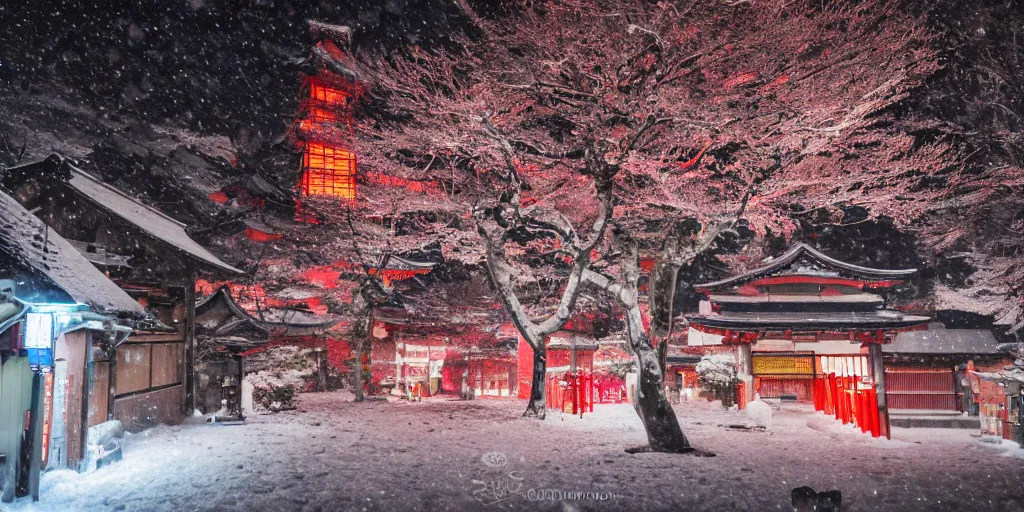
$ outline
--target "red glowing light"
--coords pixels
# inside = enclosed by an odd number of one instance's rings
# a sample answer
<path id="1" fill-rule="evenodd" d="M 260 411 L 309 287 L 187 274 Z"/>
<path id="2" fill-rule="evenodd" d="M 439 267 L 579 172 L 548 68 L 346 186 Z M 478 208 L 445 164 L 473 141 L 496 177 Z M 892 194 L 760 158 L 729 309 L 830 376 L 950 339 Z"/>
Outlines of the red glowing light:
<path id="1" fill-rule="evenodd" d="M 283 235 L 264 232 L 250 227 L 245 228 L 245 236 L 249 239 L 256 242 L 269 242 L 278 240 L 282 238 Z"/>
<path id="2" fill-rule="evenodd" d="M 225 204 L 229 202 L 229 198 L 223 190 L 219 190 L 215 192 L 208 195 L 209 199 L 216 203 L 221 204 Z"/>

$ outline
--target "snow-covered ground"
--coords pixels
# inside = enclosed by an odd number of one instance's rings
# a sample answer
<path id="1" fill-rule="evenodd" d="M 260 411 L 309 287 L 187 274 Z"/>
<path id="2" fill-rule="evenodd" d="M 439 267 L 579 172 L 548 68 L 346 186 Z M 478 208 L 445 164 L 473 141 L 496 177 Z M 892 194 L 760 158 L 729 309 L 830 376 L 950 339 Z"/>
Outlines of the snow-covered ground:
<path id="1" fill-rule="evenodd" d="M 347 510 L 530 509 L 557 510 L 790 510 L 790 489 L 807 485 L 819 491 L 839 489 L 845 510 L 1024 510 L 1024 471 L 1021 459 L 1002 454 L 1013 447 L 983 443 L 968 430 L 895 429 L 892 441 L 874 439 L 823 415 L 792 405 L 775 410 L 769 430 L 730 428 L 752 422 L 745 414 L 725 411 L 706 403 L 676 406 L 684 428 L 695 446 L 716 453 L 715 458 L 649 453 L 626 454 L 625 449 L 646 442 L 642 426 L 629 405 L 601 405 L 581 419 L 552 411 L 544 422 L 519 417 L 523 403 L 497 400 L 352 403 L 350 394 L 338 393 L 300 395 L 298 410 L 251 418 L 245 425 L 188 425 L 161 427 L 128 437 L 122 462 L 87 475 L 54 471 L 43 476 L 41 501 L 0 504 L 0 511 L 16 511 Z"/>

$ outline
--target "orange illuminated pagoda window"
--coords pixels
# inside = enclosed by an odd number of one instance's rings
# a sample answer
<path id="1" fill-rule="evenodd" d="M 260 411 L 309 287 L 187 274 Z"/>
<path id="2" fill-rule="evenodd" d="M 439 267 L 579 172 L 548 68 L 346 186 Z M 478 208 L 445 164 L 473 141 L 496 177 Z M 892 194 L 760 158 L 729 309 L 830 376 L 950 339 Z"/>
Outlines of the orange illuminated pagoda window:
<path id="1" fill-rule="evenodd" d="M 303 171 L 300 187 L 301 195 L 323 195 L 339 197 L 345 199 L 352 200 L 356 199 L 356 158 L 354 153 L 317 142 L 306 143 L 303 155 Z"/>
<path id="2" fill-rule="evenodd" d="M 330 87 L 319 83 L 314 82 L 310 84 L 310 99 L 332 105 L 345 105 L 349 93 L 340 89 Z"/>

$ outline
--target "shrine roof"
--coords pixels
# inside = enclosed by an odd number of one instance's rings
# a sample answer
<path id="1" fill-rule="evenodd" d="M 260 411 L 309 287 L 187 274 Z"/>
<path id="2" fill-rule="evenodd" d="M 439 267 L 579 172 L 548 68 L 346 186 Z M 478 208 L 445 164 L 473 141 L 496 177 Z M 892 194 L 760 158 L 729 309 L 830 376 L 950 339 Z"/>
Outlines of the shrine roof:
<path id="1" fill-rule="evenodd" d="M 771 275 L 785 274 L 790 275 L 806 275 L 828 277 L 844 275 L 864 280 L 888 280 L 905 278 L 915 273 L 917 269 L 877 269 L 852 264 L 835 259 L 803 243 L 798 243 L 781 255 L 770 260 L 767 264 L 749 271 L 718 281 L 694 285 L 697 290 L 708 290 L 746 282 Z"/>
<path id="2" fill-rule="evenodd" d="M 925 331 L 902 332 L 897 334 L 893 342 L 883 348 L 884 353 L 903 354 L 963 354 L 967 355 L 994 354 L 1000 353 L 999 344 L 992 332 L 986 329 L 944 329 L 941 324 L 934 323 L 929 325 L 929 329 Z"/>
<path id="3" fill-rule="evenodd" d="M 267 336 L 281 336 L 290 337 L 320 334 L 339 323 L 339 319 L 329 316 L 320 316 L 302 311 L 286 309 L 269 309 L 262 312 L 262 318 L 257 318 L 240 306 L 231 295 L 227 286 L 222 286 L 214 292 L 198 301 L 196 307 L 197 326 L 207 328 L 205 334 L 219 336 L 236 336 L 245 333 Z M 230 317 L 226 319 L 218 318 L 208 326 L 203 320 L 204 316 L 214 313 L 219 308 Z"/>
<path id="4" fill-rule="evenodd" d="M 878 310 L 869 312 L 730 312 L 723 314 L 697 315 L 688 316 L 687 320 L 691 325 L 703 326 L 722 329 L 751 330 L 760 330 L 765 329 L 803 331 L 822 330 L 854 330 L 901 329 L 923 325 L 929 321 L 928 317 L 906 314 L 891 310 Z"/>
<path id="5" fill-rule="evenodd" d="M 287 206 L 294 206 L 294 197 L 291 192 L 283 188 L 272 180 L 259 173 L 254 173 L 247 178 L 244 184 L 247 191 L 259 197 Z"/>
<path id="6" fill-rule="evenodd" d="M 54 153 L 44 160 L 8 169 L 8 172 L 36 170 L 60 173 L 71 190 L 97 208 L 118 217 L 143 233 L 201 263 L 223 271 L 240 274 L 242 271 L 224 262 L 189 237 L 185 230 L 185 225 L 160 211 L 144 204 L 114 187 L 110 186 L 70 163 L 60 155 Z"/>
<path id="7" fill-rule="evenodd" d="M 465 350 L 457 357 L 453 360 L 478 361 L 484 360 L 501 361 L 517 361 L 516 343 L 519 341 L 517 340 L 501 340 L 496 346 L 488 347 L 482 347 L 474 346 Z"/>
<path id="8" fill-rule="evenodd" d="M 386 267 L 387 270 L 428 270 L 433 268 L 437 264 L 433 262 L 418 262 L 393 255 L 391 255 L 388 259 Z"/>
<path id="9" fill-rule="evenodd" d="M 189 237 L 185 231 L 185 225 L 157 210 L 145 205 L 117 189 L 104 183 L 85 172 L 73 166 L 69 166 L 72 174 L 69 184 L 84 197 L 88 199 L 98 207 L 119 217 L 156 239 L 181 251 L 202 263 L 233 273 L 242 273 L 242 271 L 224 262 Z"/>
<path id="10" fill-rule="evenodd" d="M 0 254 L 7 256 L 14 262 L 20 263 L 33 274 L 44 278 L 66 294 L 73 301 L 88 305 L 99 313 L 126 313 L 132 316 L 141 317 L 146 315 L 146 310 L 80 254 L 78 250 L 10 196 L 0 193 Z"/>
<path id="11" fill-rule="evenodd" d="M 276 234 L 279 232 L 272 227 L 266 224 L 255 219 L 244 219 L 243 224 L 248 228 L 256 230 L 264 233 L 271 234 Z"/>
<path id="12" fill-rule="evenodd" d="M 271 296 L 282 299 L 295 300 L 303 300 L 321 296 L 321 292 L 319 290 L 296 287 L 288 287 L 276 292 L 270 292 Z"/>

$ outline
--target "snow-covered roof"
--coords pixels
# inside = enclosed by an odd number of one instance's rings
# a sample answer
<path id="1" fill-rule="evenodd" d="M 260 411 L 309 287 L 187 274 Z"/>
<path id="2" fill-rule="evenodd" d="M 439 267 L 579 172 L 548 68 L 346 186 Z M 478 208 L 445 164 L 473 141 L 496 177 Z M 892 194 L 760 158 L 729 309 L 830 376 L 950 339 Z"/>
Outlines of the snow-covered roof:
<path id="1" fill-rule="evenodd" d="M 157 210 L 145 205 L 117 189 L 103 182 L 72 165 L 68 164 L 71 175 L 69 185 L 96 206 L 123 219 L 157 240 L 185 253 L 196 260 L 218 269 L 234 273 L 242 273 L 242 271 L 224 262 L 189 237 L 185 230 L 185 225 Z"/>
<path id="2" fill-rule="evenodd" d="M 929 329 L 924 331 L 899 332 L 891 344 L 883 346 L 883 352 L 897 354 L 962 354 L 971 355 L 994 354 L 1000 353 L 999 344 L 990 330 L 984 329 L 944 329 L 941 324 L 935 323 L 929 325 Z"/>
<path id="3" fill-rule="evenodd" d="M 792 305 L 809 304 L 864 304 L 882 306 L 885 302 L 880 295 L 865 293 L 856 293 L 831 296 L 784 294 L 771 294 L 752 296 L 717 294 L 711 294 L 709 300 L 713 303 L 742 304 L 788 304 Z"/>
<path id="4" fill-rule="evenodd" d="M 599 346 L 598 341 L 593 337 L 587 334 L 567 331 L 558 331 L 551 335 L 547 347 L 549 349 L 569 349 L 574 347 L 578 350 L 596 350 Z"/>
<path id="5" fill-rule="evenodd" d="M 783 254 L 773 259 L 767 264 L 755 269 L 718 281 L 694 285 L 698 289 L 711 289 L 733 284 L 737 284 L 759 278 L 774 273 L 779 272 L 797 261 L 802 257 L 806 257 L 826 268 L 848 273 L 867 279 L 897 279 L 909 276 L 916 272 L 916 269 L 878 269 L 860 266 L 841 261 L 828 256 L 804 243 L 798 243 L 790 248 Z"/>
<path id="6" fill-rule="evenodd" d="M 105 183 L 73 165 L 60 154 L 52 154 L 44 160 L 7 168 L 7 174 L 18 172 L 31 176 L 33 172 L 41 171 L 57 175 L 61 180 L 66 182 L 70 190 L 99 209 L 115 216 L 138 229 L 142 233 L 202 264 L 224 271 L 235 273 L 242 273 L 242 271 L 222 261 L 188 236 L 184 224 L 149 206 Z"/>
<path id="7" fill-rule="evenodd" d="M 0 250 L 35 273 L 46 278 L 76 302 L 86 304 L 101 313 L 128 313 L 141 316 L 146 314 L 145 309 L 89 262 L 68 242 L 8 195 L 0 193 Z"/>
<path id="8" fill-rule="evenodd" d="M 721 314 L 691 315 L 687 317 L 690 324 L 723 329 L 752 330 L 774 329 L 800 331 L 802 332 L 834 329 L 841 330 L 856 329 L 863 330 L 886 329 L 902 329 L 923 325 L 929 321 L 928 317 L 913 315 L 891 310 L 876 310 L 865 312 L 858 311 L 852 312 L 725 312 Z"/>
<path id="9" fill-rule="evenodd" d="M 437 264 L 433 262 L 419 262 L 403 258 L 395 255 L 390 255 L 387 261 L 387 270 L 428 270 L 433 268 Z"/>
<path id="10" fill-rule="evenodd" d="M 998 383 L 1017 383 L 1024 384 L 1024 369 L 1013 367 L 1013 368 L 997 372 L 972 372 L 982 379 Z"/>
<path id="11" fill-rule="evenodd" d="M 289 287 L 277 292 L 271 292 L 271 295 L 276 298 L 292 300 L 301 300 L 308 299 L 320 296 L 322 294 L 316 290 L 297 287 Z"/>
<path id="12" fill-rule="evenodd" d="M 351 40 L 352 35 L 352 31 L 351 27 L 344 25 L 337 25 L 311 19 L 307 21 L 313 35 L 328 38 L 334 41 L 348 44 Z"/>

